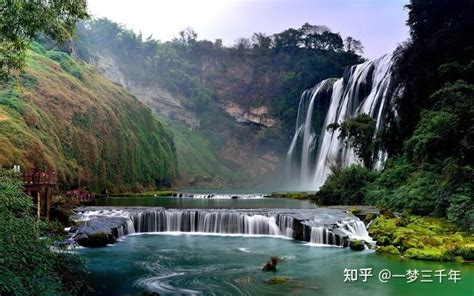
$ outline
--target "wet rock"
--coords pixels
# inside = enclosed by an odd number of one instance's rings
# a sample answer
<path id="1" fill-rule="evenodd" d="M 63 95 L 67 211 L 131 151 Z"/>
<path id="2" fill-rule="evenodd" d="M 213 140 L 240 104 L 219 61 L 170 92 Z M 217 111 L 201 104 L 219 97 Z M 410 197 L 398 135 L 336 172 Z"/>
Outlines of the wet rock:
<path id="1" fill-rule="evenodd" d="M 386 246 L 382 246 L 378 248 L 377 249 L 377 253 L 385 254 L 396 255 L 400 255 L 400 251 L 394 246 L 390 245 Z"/>
<path id="2" fill-rule="evenodd" d="M 80 246 L 89 247 L 102 247 L 111 244 L 115 243 L 117 238 L 119 237 L 119 233 L 118 229 L 124 229 L 126 226 L 126 218 L 120 217 L 96 217 L 96 218 L 86 221 L 75 229 L 76 233 L 73 238 Z"/>
<path id="3" fill-rule="evenodd" d="M 352 250 L 359 251 L 365 250 L 365 245 L 364 241 L 360 240 L 352 240 L 351 242 L 350 240 L 349 246 Z"/>
<path id="4" fill-rule="evenodd" d="M 278 261 L 278 257 L 271 257 L 271 258 L 270 262 L 267 262 L 267 263 L 263 268 L 262 270 L 266 272 L 267 272 L 271 271 L 276 272 L 276 267 L 279 260 Z"/>
<path id="5" fill-rule="evenodd" d="M 103 247 L 107 245 L 108 244 L 115 243 L 115 239 L 112 234 L 102 233 L 96 233 L 88 234 L 82 233 L 75 236 L 74 239 L 80 246 L 89 247 Z"/>

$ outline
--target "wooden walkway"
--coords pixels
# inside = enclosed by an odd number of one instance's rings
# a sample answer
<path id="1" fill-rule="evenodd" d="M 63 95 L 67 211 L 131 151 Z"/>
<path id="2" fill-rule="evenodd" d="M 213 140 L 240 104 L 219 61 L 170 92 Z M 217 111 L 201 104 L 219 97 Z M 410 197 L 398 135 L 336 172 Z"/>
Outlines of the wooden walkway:
<path id="1" fill-rule="evenodd" d="M 51 204 L 52 204 L 52 197 L 53 191 L 57 185 L 57 177 L 56 172 L 43 172 L 35 170 L 35 171 L 24 173 L 21 176 L 24 186 L 24 190 L 27 195 L 33 198 L 36 206 L 37 215 L 38 219 L 43 216 L 47 220 L 49 220 Z"/>

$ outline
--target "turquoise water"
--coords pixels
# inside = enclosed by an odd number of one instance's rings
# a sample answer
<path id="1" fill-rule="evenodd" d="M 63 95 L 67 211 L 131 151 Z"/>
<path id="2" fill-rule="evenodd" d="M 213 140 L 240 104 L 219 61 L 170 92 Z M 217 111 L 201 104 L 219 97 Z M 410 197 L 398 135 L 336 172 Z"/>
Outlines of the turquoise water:
<path id="1" fill-rule="evenodd" d="M 187 198 L 165 197 L 118 197 L 116 198 L 100 198 L 95 201 L 95 205 L 100 206 L 158 206 L 168 208 L 241 208 L 239 209 L 248 208 L 314 208 L 316 205 L 307 200 L 275 199 L 277 198 L 244 199 L 235 200 L 229 199 L 201 199 Z"/>
<path id="2" fill-rule="evenodd" d="M 95 249 L 83 249 L 77 250 L 84 258 L 91 273 L 91 281 L 98 295 L 112 295 L 137 294 L 155 291 L 161 295 L 176 294 L 257 295 L 372 295 L 474 295 L 474 265 L 392 259 L 378 255 L 371 251 L 356 252 L 347 249 L 332 247 L 317 247 L 292 240 L 268 237 L 231 237 L 182 234 L 178 235 L 162 234 L 143 234 L 134 236 L 128 236 L 113 246 Z M 442 283 L 438 282 L 439 278 L 435 277 L 433 283 L 422 283 L 418 280 L 413 283 L 407 283 L 405 278 L 393 278 L 387 283 L 381 283 L 378 278 L 379 270 L 388 269 L 394 274 L 405 274 L 407 269 L 427 270 L 452 269 L 461 271 L 461 280 L 455 283 L 444 277 Z M 357 282 L 344 282 L 344 268 L 353 269 L 372 268 L 373 276 L 363 283 L 360 277 Z M 270 256 L 278 256 L 281 260 L 276 273 L 264 273 L 261 269 Z M 288 281 L 284 283 L 268 283 L 273 276 L 287 277 Z"/>

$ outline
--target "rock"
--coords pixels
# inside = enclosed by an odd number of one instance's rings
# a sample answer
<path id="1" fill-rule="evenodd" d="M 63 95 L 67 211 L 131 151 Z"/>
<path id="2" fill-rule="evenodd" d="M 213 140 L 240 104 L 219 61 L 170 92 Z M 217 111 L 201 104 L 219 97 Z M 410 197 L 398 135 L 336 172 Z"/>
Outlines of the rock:
<path id="1" fill-rule="evenodd" d="M 444 249 L 440 248 L 425 248 L 421 249 L 411 248 L 404 252 L 404 256 L 408 258 L 415 259 L 423 260 L 438 261 L 448 261 L 453 259 Z"/>
<path id="2" fill-rule="evenodd" d="M 271 257 L 271 261 L 266 264 L 263 268 L 262 270 L 266 272 L 267 272 L 271 271 L 276 272 L 276 267 L 279 260 L 278 261 L 278 257 Z"/>
<path id="3" fill-rule="evenodd" d="M 77 226 L 75 231 L 76 233 L 73 238 L 79 245 L 86 247 L 102 247 L 108 244 L 114 244 L 119 235 L 118 232 L 118 228 L 123 228 L 127 226 L 126 220 L 128 219 L 121 217 L 95 217 L 95 218 L 84 222 L 82 225 Z"/>
<path id="4" fill-rule="evenodd" d="M 474 244 L 466 244 L 458 249 L 459 255 L 464 259 L 469 261 L 473 261 L 474 259 Z"/>
<path id="5" fill-rule="evenodd" d="M 115 239 L 112 234 L 102 233 L 98 233 L 88 234 L 80 233 L 74 237 L 74 239 L 80 246 L 89 247 L 103 247 L 107 245 L 108 244 L 115 243 Z"/>
<path id="6" fill-rule="evenodd" d="M 391 244 L 391 240 L 390 237 L 386 236 L 381 236 L 377 239 L 376 244 L 378 246 L 387 246 Z"/>
<path id="7" fill-rule="evenodd" d="M 275 276 L 265 281 L 265 283 L 272 284 L 280 284 L 288 282 L 290 279 L 288 277 L 284 276 Z"/>
<path id="8" fill-rule="evenodd" d="M 352 240 L 351 242 L 350 240 L 349 246 L 352 250 L 359 251 L 365 250 L 365 246 L 364 241 L 360 240 Z"/>
<path id="9" fill-rule="evenodd" d="M 394 255 L 400 255 L 400 251 L 394 246 L 390 245 L 386 246 L 382 246 L 378 248 L 377 249 L 377 253 L 387 254 Z"/>

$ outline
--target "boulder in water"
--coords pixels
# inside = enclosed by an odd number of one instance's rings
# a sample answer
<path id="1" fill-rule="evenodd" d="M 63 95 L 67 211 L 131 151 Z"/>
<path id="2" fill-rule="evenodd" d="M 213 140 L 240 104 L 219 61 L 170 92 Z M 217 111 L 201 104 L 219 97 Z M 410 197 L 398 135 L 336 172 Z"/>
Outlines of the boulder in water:
<path id="1" fill-rule="evenodd" d="M 75 236 L 74 239 L 80 246 L 89 247 L 103 247 L 107 245 L 115 242 L 115 238 L 112 234 L 102 233 L 93 233 L 89 234 L 81 233 Z"/>
<path id="2" fill-rule="evenodd" d="M 365 250 L 365 245 L 364 241 L 360 240 L 353 240 L 351 241 L 350 241 L 349 245 L 352 250 L 359 251 Z"/>
<path id="3" fill-rule="evenodd" d="M 288 282 L 290 279 L 288 277 L 284 276 L 275 276 L 265 281 L 265 283 L 272 284 L 280 284 Z"/>
<path id="4" fill-rule="evenodd" d="M 267 272 L 271 271 L 276 272 L 276 267 L 279 260 L 278 261 L 278 257 L 274 257 L 276 256 L 272 257 L 271 258 L 270 262 L 267 262 L 267 263 L 263 268 L 262 270 L 266 272 Z"/>

